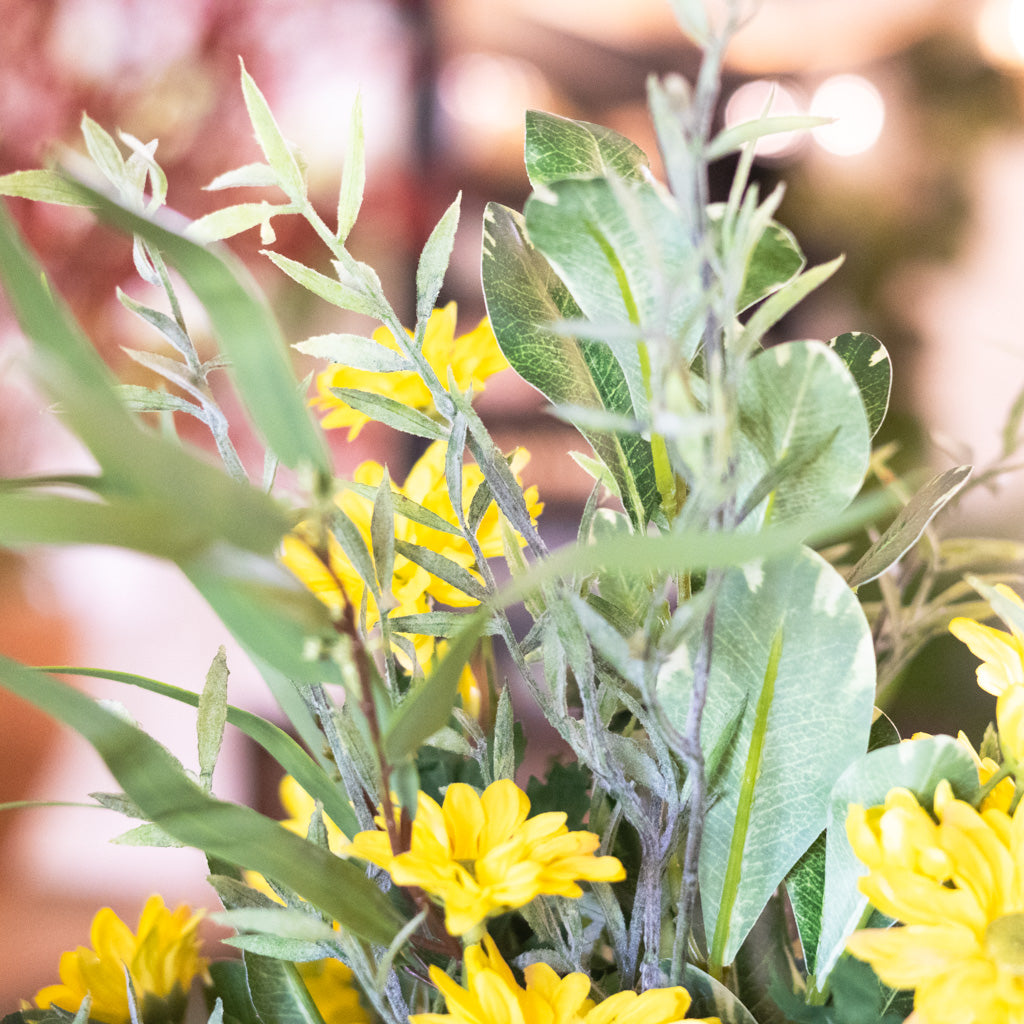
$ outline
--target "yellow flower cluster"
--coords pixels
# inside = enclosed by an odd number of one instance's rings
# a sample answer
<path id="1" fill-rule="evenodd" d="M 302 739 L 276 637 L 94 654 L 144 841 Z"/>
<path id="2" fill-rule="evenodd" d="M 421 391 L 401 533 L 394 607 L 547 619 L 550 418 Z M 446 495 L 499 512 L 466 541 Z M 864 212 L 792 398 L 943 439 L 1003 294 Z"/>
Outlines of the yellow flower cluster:
<path id="1" fill-rule="evenodd" d="M 859 882 L 861 890 L 876 908 L 904 923 L 905 927 L 863 930 L 852 935 L 847 948 L 857 957 L 868 961 L 888 986 L 915 989 L 915 1016 L 924 1024 L 1015 1024 L 1024 1019 L 1024 810 L 1012 815 L 995 808 L 981 812 L 955 797 L 947 781 L 938 785 L 934 799 L 935 821 L 908 790 L 893 789 L 882 808 L 850 807 L 846 830 L 853 849 L 870 871 Z"/>
<path id="2" fill-rule="evenodd" d="M 951 620 L 949 630 L 959 639 L 982 661 L 977 670 L 978 685 L 985 691 L 997 697 L 996 717 L 1001 748 L 1004 758 L 1020 761 L 1024 755 L 1024 633 L 1012 625 L 1009 633 L 963 617 Z M 1024 601 L 1010 588 L 1000 584 L 994 589 L 1024 609 Z"/>
<path id="3" fill-rule="evenodd" d="M 484 319 L 469 333 L 456 337 L 457 306 L 453 302 L 431 313 L 424 335 L 422 352 L 443 386 L 447 386 L 449 368 L 459 389 L 481 391 L 487 379 L 510 366 L 498 346 L 488 319 Z M 416 371 L 402 371 L 386 373 L 355 369 L 339 364 L 333 364 L 316 377 L 317 394 L 311 404 L 323 415 L 321 422 L 325 429 L 349 427 L 348 440 L 354 439 L 368 421 L 368 417 L 348 405 L 330 389 L 337 388 L 355 389 L 389 397 L 409 407 L 428 412 L 434 408 L 430 393 Z M 388 348 L 400 351 L 393 334 L 386 326 L 374 331 L 373 339 Z"/>
<path id="4" fill-rule="evenodd" d="M 367 625 L 372 627 L 380 619 L 380 609 L 334 535 L 327 536 L 327 564 L 318 555 L 310 526 L 304 525 L 284 538 L 282 561 L 337 616 L 347 600 L 357 609 L 367 600 Z M 401 554 L 396 555 L 391 589 L 397 615 L 409 615 L 428 611 L 435 602 L 462 608 L 477 602 Z M 447 490 L 445 471 L 446 444 L 440 441 L 432 443 L 411 469 L 403 485 L 392 488 L 455 527 L 459 524 Z M 395 539 L 432 550 L 474 574 L 474 553 L 464 537 L 395 515 Z M 349 489 L 339 494 L 337 504 L 356 525 L 369 549 L 373 502 Z M 499 509 L 492 502 L 475 532 L 484 558 L 496 557 L 503 552 Z M 463 513 L 467 515 L 474 496 L 485 478 L 479 468 L 472 464 L 463 466 Z M 358 467 L 353 480 L 377 488 L 383 478 L 384 468 L 371 460 Z M 524 489 L 526 504 L 534 521 L 543 509 L 535 486 Z M 512 470 L 518 476 L 530 456 L 522 448 L 512 457 Z M 433 653 L 433 641 L 425 639 L 416 646 L 422 662 Z"/>
<path id="5" fill-rule="evenodd" d="M 447 788 L 442 806 L 421 791 L 412 828 L 410 850 L 395 856 L 384 828 L 358 833 L 344 852 L 386 869 L 398 885 L 421 888 L 445 908 L 445 928 L 455 937 L 474 933 L 487 917 L 523 906 L 539 895 L 582 896 L 578 880 L 613 882 L 626 877 L 622 863 L 615 857 L 594 855 L 600 838 L 590 831 L 568 831 L 564 812 L 547 812 L 529 818 L 530 803 L 525 793 L 509 780 L 498 780 L 478 795 L 472 787 L 458 782 Z"/>
<path id="6" fill-rule="evenodd" d="M 576 1024 L 683 1024 L 695 1020 L 684 1016 L 692 1001 L 689 993 L 682 987 L 653 989 L 640 994 L 630 991 L 619 992 L 599 1002 L 589 999 L 590 979 L 582 973 L 572 973 L 561 979 L 547 964 L 535 963 L 524 969 L 525 987 L 520 986 L 492 940 L 486 935 L 482 943 L 468 947 L 465 958 L 466 988 L 461 987 L 436 966 L 430 968 L 431 979 L 444 995 L 448 1013 L 413 1014 L 409 1024 Z M 707 1024 L 718 1024 L 718 1018 L 699 1018 Z"/>
<path id="7" fill-rule="evenodd" d="M 154 894 L 146 903 L 134 933 L 109 907 L 101 909 L 94 917 L 90 932 L 91 948 L 80 947 L 62 954 L 59 964 L 60 983 L 42 988 L 34 998 L 38 1008 L 56 1007 L 74 1014 L 88 994 L 92 997 L 89 1019 L 106 1024 L 127 1024 L 131 1020 L 125 974 L 127 967 L 141 1008 L 143 1001 L 162 1000 L 167 1004 L 166 1013 L 170 1020 L 179 1019 L 184 1010 L 186 994 L 196 977 L 206 977 L 207 961 L 201 956 L 197 928 L 203 914 L 183 905 L 172 911 L 166 907 L 161 897 Z"/>

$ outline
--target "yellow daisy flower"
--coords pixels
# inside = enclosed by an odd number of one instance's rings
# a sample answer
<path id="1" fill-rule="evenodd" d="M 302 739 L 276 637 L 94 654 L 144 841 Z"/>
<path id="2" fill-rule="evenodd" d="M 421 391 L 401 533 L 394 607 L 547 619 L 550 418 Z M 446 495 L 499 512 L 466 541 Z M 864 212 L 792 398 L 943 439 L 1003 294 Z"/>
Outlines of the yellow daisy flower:
<path id="1" fill-rule="evenodd" d="M 413 824 L 409 851 L 394 856 L 381 819 L 376 830 L 359 832 L 344 852 L 386 869 L 397 884 L 422 889 L 444 908 L 446 930 L 457 937 L 472 933 L 487 917 L 520 907 L 542 894 L 576 897 L 582 895 L 578 880 L 618 882 L 626 876 L 621 862 L 615 857 L 594 855 L 601 840 L 592 832 L 567 830 L 564 812 L 547 812 L 529 818 L 530 804 L 526 794 L 509 780 L 498 780 L 478 795 L 472 787 L 458 782 L 448 787 L 442 806 L 421 791 Z"/>
<path id="2" fill-rule="evenodd" d="M 988 693 L 999 696 L 1007 686 L 1024 685 L 1024 635 L 1014 626 L 1009 633 L 964 617 L 957 617 L 950 622 L 949 629 L 952 634 L 967 645 L 973 654 L 983 661 L 977 670 L 978 685 Z M 999 583 L 995 590 L 1024 608 L 1024 600 L 1010 588 Z"/>
<path id="3" fill-rule="evenodd" d="M 575 972 L 561 979 L 550 966 L 539 962 L 526 967 L 524 973 L 525 987 L 520 986 L 491 938 L 485 934 L 482 945 L 473 945 L 466 950 L 465 963 L 466 987 L 461 987 L 435 965 L 430 968 L 431 979 L 444 996 L 448 1013 L 425 1013 L 410 1015 L 410 1024 L 684 1024 L 698 1020 L 684 1016 L 692 1001 L 689 993 L 682 987 L 655 989 L 640 994 L 630 991 L 619 992 L 597 1003 L 589 997 L 591 985 L 588 976 Z M 706 1024 L 718 1024 L 718 1018 L 700 1018 Z"/>
<path id="4" fill-rule="evenodd" d="M 35 996 L 35 1005 L 40 1008 L 57 1007 L 72 1013 L 77 1011 L 88 994 L 92 997 L 90 1019 L 105 1024 L 127 1024 L 131 1020 L 124 968 L 128 968 L 143 1017 L 158 1014 L 166 1019 L 180 1020 L 184 1012 L 187 993 L 197 976 L 209 981 L 207 970 L 208 961 L 201 956 L 197 930 L 202 914 L 184 905 L 169 911 L 160 896 L 154 894 L 146 902 L 135 933 L 107 906 L 94 916 L 90 932 L 91 948 L 80 947 L 62 954 L 59 965 L 60 983 L 43 988 Z M 157 1008 L 156 1000 L 165 1004 Z"/>
<path id="5" fill-rule="evenodd" d="M 845 826 L 855 853 L 870 869 L 858 885 L 873 905 L 905 926 L 855 932 L 846 946 L 854 956 L 868 961 L 886 985 L 915 990 L 915 1018 L 925 1024 L 1016 1024 L 1024 1019 L 1024 810 L 1013 814 L 993 807 L 980 813 L 969 804 L 955 798 L 946 780 L 935 789 L 934 820 L 907 789 L 892 790 L 881 808 L 850 807 Z"/>
<path id="6" fill-rule="evenodd" d="M 470 333 L 456 337 L 457 307 L 454 301 L 430 314 L 425 332 L 422 352 L 443 386 L 447 387 L 449 368 L 460 391 L 471 389 L 477 392 L 483 390 L 487 379 L 510 366 L 498 346 L 488 320 L 484 318 Z M 348 440 L 354 439 L 369 419 L 366 415 L 350 407 L 330 389 L 349 388 L 387 396 L 409 407 L 428 412 L 434 408 L 429 390 L 415 371 L 401 371 L 386 373 L 355 369 L 339 364 L 332 364 L 316 377 L 317 394 L 309 403 L 323 415 L 321 421 L 324 429 L 349 427 Z M 374 331 L 373 340 L 398 352 L 399 347 L 392 332 L 385 326 Z"/>
<path id="7" fill-rule="evenodd" d="M 328 568 L 317 553 L 311 527 L 305 523 L 283 539 L 282 562 L 338 616 L 347 600 L 359 609 L 365 595 L 367 602 L 367 623 L 370 628 L 379 621 L 380 612 L 372 595 L 333 535 L 327 536 Z M 408 615 L 429 611 L 434 600 L 453 607 L 471 606 L 477 602 L 399 553 L 395 559 L 391 588 L 396 604 L 394 615 Z M 433 442 L 413 466 L 403 484 L 392 489 L 424 507 L 454 527 L 459 524 L 448 494 L 445 475 L 446 443 Z M 472 572 L 475 561 L 471 547 L 465 538 L 395 515 L 396 539 L 427 548 Z M 369 549 L 371 542 L 372 501 L 349 489 L 338 494 L 337 503 L 358 528 Z M 476 536 L 485 558 L 502 554 L 500 512 L 493 502 L 480 521 Z M 467 515 L 473 498 L 484 479 L 479 467 L 471 464 L 463 466 L 463 512 Z M 384 468 L 375 461 L 362 462 L 354 474 L 355 482 L 377 488 L 383 478 Z M 524 490 L 527 506 L 534 520 L 544 508 L 533 485 Z M 418 636 L 414 642 L 422 665 L 433 652 L 433 638 Z M 522 448 L 512 458 L 512 470 L 518 475 L 530 457 Z"/>
<path id="8" fill-rule="evenodd" d="M 325 960 L 296 964 L 297 969 L 325 1024 L 371 1024 L 373 1019 L 362 1005 L 358 991 L 354 984 L 353 973 L 349 967 L 334 958 Z"/>

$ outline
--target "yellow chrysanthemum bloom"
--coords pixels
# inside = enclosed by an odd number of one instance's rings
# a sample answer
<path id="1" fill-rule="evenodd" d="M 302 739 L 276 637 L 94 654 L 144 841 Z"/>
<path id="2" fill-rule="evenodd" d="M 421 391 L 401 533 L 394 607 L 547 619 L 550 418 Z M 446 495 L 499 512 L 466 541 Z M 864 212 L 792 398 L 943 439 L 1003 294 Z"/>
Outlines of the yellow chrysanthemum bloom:
<path id="1" fill-rule="evenodd" d="M 934 818 L 904 788 L 891 791 L 883 807 L 850 806 L 846 826 L 854 852 L 870 869 L 858 884 L 873 905 L 906 926 L 855 932 L 846 946 L 853 955 L 869 962 L 880 978 L 891 987 L 915 990 L 915 1019 L 924 1024 L 1016 1024 L 1024 1019 L 1024 810 L 1011 815 L 994 807 L 980 813 L 968 803 L 955 798 L 948 782 L 942 781 L 934 794 Z"/>
<path id="2" fill-rule="evenodd" d="M 325 1024 L 372 1024 L 372 1020 L 360 1000 L 351 969 L 336 959 L 325 960 L 296 964 L 297 969 Z"/>
<path id="3" fill-rule="evenodd" d="M 1024 635 L 1013 626 L 1009 633 L 964 617 L 957 617 L 950 622 L 949 629 L 952 634 L 968 646 L 972 653 L 983 661 L 977 670 L 978 685 L 988 693 L 998 696 L 1009 686 L 1024 685 Z M 999 593 L 1024 608 L 1024 601 L 1011 588 L 999 583 L 995 589 Z"/>
<path id="4" fill-rule="evenodd" d="M 38 1008 L 57 1007 L 72 1013 L 77 1011 L 88 994 L 92 997 L 90 1019 L 105 1024 L 127 1024 L 131 1020 L 124 968 L 128 968 L 142 1015 L 180 1021 L 184 1012 L 187 993 L 197 976 L 207 980 L 207 960 L 201 956 L 197 930 L 202 914 L 183 904 L 171 912 L 157 894 L 146 901 L 135 933 L 107 906 L 94 916 L 90 932 L 91 948 L 80 947 L 62 954 L 59 964 L 60 983 L 42 988 L 34 998 Z"/>
<path id="5" fill-rule="evenodd" d="M 468 947 L 465 958 L 466 988 L 460 986 L 436 966 L 430 968 L 431 979 L 444 995 L 448 1014 L 425 1013 L 410 1015 L 410 1024 L 685 1024 L 699 1020 L 707 1024 L 718 1024 L 718 1018 L 691 1019 L 685 1016 L 692 1000 L 684 987 L 653 989 L 641 994 L 630 991 L 619 992 L 597 1003 L 589 997 L 591 985 L 588 976 L 575 972 L 561 979 L 550 966 L 540 963 L 529 965 L 524 972 L 525 987 L 520 986 L 491 938 L 485 935 L 482 944 Z"/>
<path id="6" fill-rule="evenodd" d="M 423 889 L 445 909 L 445 928 L 455 937 L 472 933 L 487 917 L 523 906 L 542 893 L 576 898 L 582 894 L 578 880 L 617 882 L 626 876 L 621 862 L 613 856 L 594 856 L 601 840 L 592 832 L 567 830 L 564 812 L 547 812 L 529 818 L 529 797 L 510 780 L 498 780 L 478 795 L 472 787 L 458 782 L 447 788 L 442 806 L 420 791 L 409 851 L 394 856 L 381 819 L 376 830 L 359 832 L 345 852 L 386 869 L 397 884 Z"/>
<path id="7" fill-rule="evenodd" d="M 347 599 L 358 609 L 366 596 L 368 625 L 372 628 L 381 615 L 372 595 L 333 535 L 327 538 L 329 568 L 313 549 L 309 526 L 301 526 L 283 540 L 283 563 L 337 615 Z M 455 608 L 475 604 L 474 600 L 401 554 L 396 555 L 391 590 L 397 605 L 395 615 L 408 615 L 428 611 L 435 600 Z M 447 490 L 445 471 L 446 444 L 440 441 L 432 443 L 411 469 L 403 485 L 392 488 L 455 527 L 459 524 Z M 418 523 L 396 513 L 395 520 L 396 539 L 427 548 L 472 572 L 475 561 L 470 544 L 461 536 Z M 373 502 L 349 489 L 338 494 L 337 503 L 356 525 L 369 549 Z M 493 502 L 482 518 L 475 535 L 485 558 L 502 554 L 501 514 Z M 477 465 L 463 465 L 463 514 L 468 514 L 473 498 L 485 478 Z M 375 461 L 361 463 L 353 477 L 357 483 L 378 487 L 385 469 Z M 544 508 L 533 485 L 524 490 L 526 504 L 534 521 Z M 434 652 L 432 638 L 416 638 L 417 650 L 422 663 Z M 512 458 L 512 470 L 518 475 L 530 456 L 520 448 Z"/>
<path id="8" fill-rule="evenodd" d="M 454 301 L 430 314 L 423 341 L 423 353 L 442 385 L 447 388 L 449 368 L 460 391 L 471 388 L 476 392 L 483 390 L 487 379 L 509 366 L 497 343 L 489 322 L 485 317 L 470 333 L 456 337 L 457 307 Z M 352 408 L 332 392 L 332 388 L 356 389 L 390 397 L 409 407 L 428 412 L 434 408 L 430 393 L 417 373 L 408 370 L 386 373 L 355 369 L 339 364 L 333 364 L 316 377 L 317 394 L 310 403 L 323 415 L 321 421 L 324 429 L 349 427 L 348 440 L 354 439 L 369 419 L 366 415 Z M 400 350 L 389 328 L 381 327 L 374 332 L 373 339 L 391 349 Z"/>

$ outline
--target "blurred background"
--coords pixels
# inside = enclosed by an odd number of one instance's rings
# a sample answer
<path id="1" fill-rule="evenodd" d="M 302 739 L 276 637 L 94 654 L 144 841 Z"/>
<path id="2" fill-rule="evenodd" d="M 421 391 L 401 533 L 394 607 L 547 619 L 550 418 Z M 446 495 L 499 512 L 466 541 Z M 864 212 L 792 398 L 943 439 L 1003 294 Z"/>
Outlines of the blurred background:
<path id="1" fill-rule="evenodd" d="M 529 191 L 522 163 L 523 111 L 534 107 L 611 126 L 640 144 L 659 167 L 643 94 L 649 72 L 694 74 L 698 53 L 680 34 L 665 0 L 175 0 L 0 0 L 0 173 L 43 165 L 79 143 L 83 110 L 105 127 L 160 141 L 157 156 L 172 182 L 168 203 L 193 218 L 236 198 L 201 188 L 224 170 L 259 159 L 238 86 L 239 55 L 265 93 L 285 133 L 308 161 L 311 191 L 328 219 L 333 215 L 352 101 L 363 96 L 368 156 L 368 190 L 350 248 L 379 271 L 392 302 L 410 316 L 416 255 L 441 212 L 463 190 L 462 224 L 442 299 L 457 299 L 464 331 L 483 315 L 479 276 L 481 214 L 489 199 L 519 208 Z M 773 88 L 775 111 L 827 113 L 838 121 L 810 136 L 773 138 L 759 150 L 756 173 L 766 189 L 787 182 L 780 220 L 795 232 L 813 264 L 846 252 L 844 268 L 785 324 L 785 337 L 829 338 L 846 330 L 867 330 L 883 340 L 893 357 L 895 381 L 888 439 L 898 440 L 907 463 L 989 465 L 1000 456 L 1004 425 L 1024 382 L 1019 300 L 1024 279 L 1024 0 L 764 0 L 729 52 L 720 120 L 730 123 L 756 116 Z M 35 664 L 102 665 L 198 689 L 223 633 L 175 570 L 128 554 L 83 549 L 0 554 L 0 653 Z M 55 978 L 58 953 L 86 940 L 88 919 L 104 901 L 133 919 L 152 888 L 172 901 L 210 902 L 202 858 L 185 850 L 142 851 L 106 843 L 126 825 L 105 812 L 62 807 L 0 814 L 0 1011 Z M 160 344 L 115 299 L 116 286 L 138 294 L 129 244 L 78 211 L 15 200 L 8 204 L 59 290 L 122 380 L 153 384 L 120 349 Z M 534 455 L 526 477 L 540 486 L 549 537 L 568 537 L 589 483 L 565 452 L 579 443 L 546 414 L 533 392 L 506 373 L 490 384 L 479 405 L 503 448 L 526 445 Z M 90 750 L 0 692 L 1 801 L 42 798 L 77 802 L 112 783 Z M 0 467 L 7 476 L 91 468 L 35 393 L 21 364 L 24 348 L 0 300 Z M 926 651 L 892 710 L 902 728 L 981 734 L 993 707 L 973 686 L 973 659 L 955 642 L 942 640 Z M 274 302 L 289 341 L 350 326 L 312 303 L 262 258 L 254 230 L 231 241 Z M 995 490 L 978 490 L 941 523 L 944 530 L 1021 539 L 1022 477 L 1018 473 Z M 134 692 L 97 685 L 90 690 L 116 698 L 190 764 L 192 716 Z M 256 801 L 276 814 L 267 768 L 241 743 L 231 742 L 217 773 L 218 792 Z M 401 479 L 412 458 L 391 433 L 370 427 L 353 446 L 334 436 L 339 472 L 374 456 Z M 270 699 L 239 651 L 229 648 L 232 702 L 270 714 Z M 324 259 L 312 231 L 297 219 L 277 218 L 277 250 L 314 265 Z M 733 166 L 716 171 L 716 196 L 723 199 Z"/>

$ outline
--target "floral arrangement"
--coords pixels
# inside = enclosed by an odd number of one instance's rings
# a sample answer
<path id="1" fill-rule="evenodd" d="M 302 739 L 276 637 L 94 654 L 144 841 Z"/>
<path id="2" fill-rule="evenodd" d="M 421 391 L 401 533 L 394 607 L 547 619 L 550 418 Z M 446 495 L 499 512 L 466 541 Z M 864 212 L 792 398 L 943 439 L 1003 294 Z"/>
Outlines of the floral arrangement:
<path id="1" fill-rule="evenodd" d="M 489 318 L 459 336 L 455 306 L 436 308 L 459 219 L 458 198 L 441 218 L 418 259 L 414 327 L 406 330 L 373 271 L 346 247 L 363 196 L 362 118 L 357 104 L 333 225 L 309 201 L 300 161 L 244 67 L 241 85 L 263 159 L 220 175 L 210 189 L 277 188 L 281 201 L 236 202 L 185 226 L 169 212 L 156 146 L 83 120 L 85 143 L 102 183 L 82 169 L 23 170 L 0 178 L 2 195 L 85 207 L 133 237 L 136 269 L 164 308 L 120 297 L 170 347 L 131 353 L 169 387 L 118 386 L 51 290 L 5 214 L 0 219 L 0 280 L 33 350 L 40 385 L 97 461 L 95 475 L 6 480 L 0 492 L 0 544 L 111 543 L 176 562 L 258 667 L 290 728 L 232 706 L 223 649 L 196 693 L 122 672 L 0 662 L 0 683 L 85 736 L 123 789 L 93 799 L 137 822 L 127 841 L 201 848 L 237 954 L 211 958 L 198 946 L 198 914 L 150 898 L 134 931 L 106 908 L 95 917 L 90 946 L 63 955 L 57 981 L 7 1017 L 8 1024 L 178 1024 L 186 1012 L 211 1024 L 675 1024 L 680 1021 L 989 1024 L 1024 1020 L 1024 605 L 1011 587 L 1019 545 L 937 538 L 931 519 L 968 484 L 969 467 L 957 466 L 918 486 L 895 477 L 872 440 L 886 413 L 892 368 L 883 344 L 867 333 L 766 345 L 766 334 L 841 263 L 808 268 L 796 239 L 774 219 L 782 191 L 765 196 L 749 181 L 754 142 L 766 133 L 812 128 L 815 119 L 769 117 L 713 132 L 721 64 L 738 12 L 715 24 L 697 0 L 673 0 L 680 24 L 705 53 L 697 82 L 650 79 L 649 102 L 667 180 L 656 180 L 641 149 L 605 127 L 528 111 L 524 154 L 533 192 L 522 213 L 491 203 L 484 216 L 482 281 Z M 526 451 L 501 452 L 472 404 L 490 376 L 509 367 L 540 391 L 590 450 L 572 455 L 595 480 L 573 543 L 552 553 L 541 534 L 542 496 L 521 482 Z M 996 723 L 976 753 L 964 737 L 899 736 L 875 701 L 925 643 L 949 628 L 980 658 L 979 684 L 997 698 Z M 307 401 L 272 313 L 220 240 L 256 228 L 275 267 L 324 302 L 374 321 L 373 332 L 317 335 L 294 347 L 326 362 Z M 97 675 L 197 707 L 198 772 L 191 771 L 138 725 L 58 678 Z M 241 729 L 281 765 L 283 822 L 214 795 L 213 775 L 225 726 Z M 337 478 L 321 429 L 357 432 L 371 419 L 419 440 L 421 454 L 401 485 L 376 461 Z M 526 781 L 511 676 L 551 723 L 569 754 Z M 261 480 L 249 479 L 210 380 L 226 372 L 267 454 Z M 330 269 L 317 270 L 274 251 L 273 218 L 303 216 L 326 246 Z M 201 360 L 177 298 L 182 281 L 205 308 L 220 354 Z M 223 464 L 216 467 L 176 436 L 182 413 L 208 428 Z M 709 203 L 708 164 L 739 153 L 728 201 Z M 1010 464 L 1024 402 L 1007 424 L 1004 464 Z"/>

